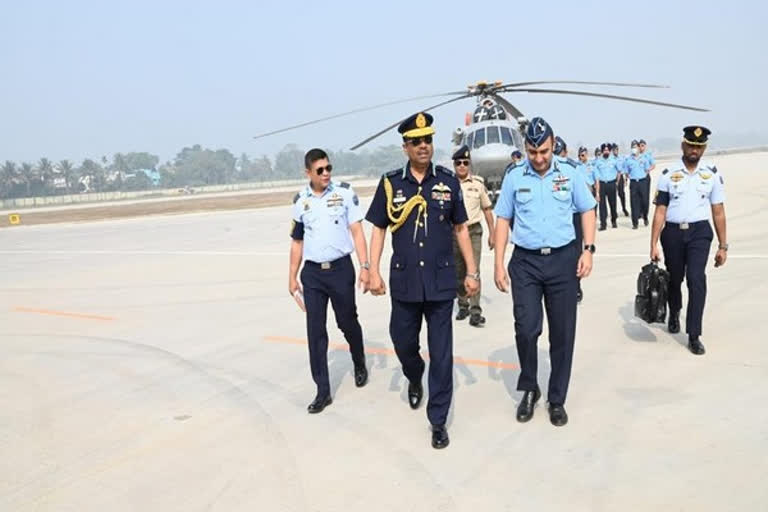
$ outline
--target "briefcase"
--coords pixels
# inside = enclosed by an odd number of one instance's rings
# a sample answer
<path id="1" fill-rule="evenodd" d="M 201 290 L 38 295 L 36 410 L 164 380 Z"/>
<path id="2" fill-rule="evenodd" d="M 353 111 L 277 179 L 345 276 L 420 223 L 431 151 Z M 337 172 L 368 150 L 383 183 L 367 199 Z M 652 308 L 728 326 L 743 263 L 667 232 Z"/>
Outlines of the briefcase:
<path id="1" fill-rule="evenodd" d="M 642 319 L 648 323 L 664 323 L 666 320 L 668 291 L 669 283 L 669 272 L 659 267 L 656 262 L 652 262 L 642 267 L 637 279 L 637 294 L 635 298 L 635 316 Z"/>

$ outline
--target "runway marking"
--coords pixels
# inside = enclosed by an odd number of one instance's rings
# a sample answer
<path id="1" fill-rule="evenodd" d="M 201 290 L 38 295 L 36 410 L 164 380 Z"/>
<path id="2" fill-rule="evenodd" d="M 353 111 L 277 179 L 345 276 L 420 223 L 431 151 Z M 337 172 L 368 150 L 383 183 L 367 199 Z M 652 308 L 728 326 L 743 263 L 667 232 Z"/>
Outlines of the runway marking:
<path id="1" fill-rule="evenodd" d="M 278 257 L 287 259 L 289 255 L 287 251 L 220 251 L 198 250 L 159 250 L 155 251 L 139 250 L 0 250 L 0 255 L 9 255 L 90 256 L 215 256 L 250 257 Z M 614 258 L 618 259 L 629 258 L 634 259 L 649 258 L 649 253 L 597 253 L 594 258 Z M 745 260 L 761 260 L 768 259 L 768 254 L 735 254 L 729 254 L 728 259 Z M 489 252 L 482 252 L 483 256 L 493 257 L 495 253 Z"/>
<path id="2" fill-rule="evenodd" d="M 454 359 L 454 363 L 470 366 L 475 366 L 509 370 L 514 370 L 519 369 L 519 364 L 473 359 L 467 359 L 457 356 Z M 279 336 L 265 336 L 263 341 L 274 343 L 280 343 L 307 346 L 307 340 L 303 339 Z M 390 349 L 374 347 L 365 347 L 365 353 L 376 355 L 387 355 L 396 356 L 395 350 Z M 349 351 L 349 346 L 346 344 L 329 343 L 329 348 L 337 350 L 342 350 Z M 425 360 L 429 359 L 427 354 L 422 354 Z"/>
<path id="3" fill-rule="evenodd" d="M 52 310 L 19 307 L 13 307 L 12 312 L 30 313 L 46 315 L 94 320 L 105 321 L 113 321 L 117 319 L 115 317 L 71 312 L 56 311 Z"/>

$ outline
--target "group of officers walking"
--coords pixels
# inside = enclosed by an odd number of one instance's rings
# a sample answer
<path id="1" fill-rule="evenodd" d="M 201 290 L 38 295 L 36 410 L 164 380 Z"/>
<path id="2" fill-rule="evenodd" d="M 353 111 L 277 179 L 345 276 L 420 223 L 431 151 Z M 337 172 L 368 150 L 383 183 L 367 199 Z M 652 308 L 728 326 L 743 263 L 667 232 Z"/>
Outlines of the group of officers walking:
<path id="1" fill-rule="evenodd" d="M 422 320 L 426 320 L 429 358 L 427 415 L 432 428 L 432 447 L 443 448 L 450 444 L 446 424 L 453 393 L 453 302 L 459 293 L 458 321 L 469 317 L 470 326 L 481 327 L 486 323 L 479 304 L 480 280 L 479 268 L 483 220 L 489 229 L 488 247 L 494 251 L 494 283 L 501 292 L 512 294 L 515 336 L 520 368 L 517 389 L 523 393 L 516 412 L 519 422 L 529 421 L 542 394 L 537 384 L 538 353 L 537 342 L 542 330 L 545 304 L 549 330 L 551 372 L 547 393 L 549 419 L 555 427 L 568 423 L 565 405 L 571 372 L 581 278 L 590 276 L 595 249 L 596 207 L 601 203 L 601 229 L 605 225 L 604 200 L 612 195 L 601 190 L 613 187 L 612 221 L 615 227 L 615 182 L 620 171 L 608 143 L 602 146 L 601 160 L 591 166 L 579 148 L 580 163 L 567 158 L 567 147 L 543 118 L 533 118 L 525 130 L 525 155 L 506 169 L 498 199 L 494 209 L 481 178 L 472 175 L 469 149 L 463 146 L 453 156 L 455 172 L 433 163 L 433 117 L 421 111 L 402 122 L 398 128 L 408 160 L 404 167 L 383 174 L 365 216 L 350 184 L 331 181 L 332 166 L 325 151 L 313 148 L 305 156 L 308 185 L 293 198 L 289 291 L 306 312 L 310 365 L 318 393 L 307 410 L 316 414 L 332 403 L 327 364 L 327 304 L 331 302 L 337 324 L 350 346 L 356 387 L 365 386 L 368 376 L 355 299 L 355 270 L 350 254 L 356 252 L 360 269 L 357 285 L 379 297 L 388 291 L 379 269 L 387 230 L 391 231 L 393 252 L 389 265 L 390 322 L 389 333 L 408 384 L 408 404 L 418 410 L 424 394 L 422 380 L 426 365 L 418 349 Z M 724 265 L 727 253 L 722 176 L 715 167 L 698 163 L 710 132 L 702 126 L 685 127 L 680 165 L 666 169 L 659 180 L 650 251 L 651 259 L 659 260 L 658 242 L 660 238 L 671 279 L 669 331 L 678 333 L 682 279 L 687 279 L 689 297 L 686 324 L 691 352 L 700 354 L 704 351 L 700 336 L 706 286 L 704 271 L 713 235 L 708 219 L 711 208 L 720 245 L 715 265 Z M 630 181 L 633 223 L 643 217 L 642 201 L 650 164 L 621 164 Z M 370 243 L 366 244 L 361 222 L 363 218 L 372 224 Z M 515 249 L 505 267 L 505 252 L 510 240 Z M 632 162 L 641 161 L 633 152 Z"/>

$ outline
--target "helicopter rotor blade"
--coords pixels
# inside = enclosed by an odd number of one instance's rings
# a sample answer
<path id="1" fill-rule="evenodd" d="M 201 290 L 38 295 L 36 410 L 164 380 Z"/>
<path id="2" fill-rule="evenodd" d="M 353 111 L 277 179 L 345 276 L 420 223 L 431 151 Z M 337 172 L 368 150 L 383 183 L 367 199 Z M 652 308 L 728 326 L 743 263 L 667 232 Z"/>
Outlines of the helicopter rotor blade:
<path id="1" fill-rule="evenodd" d="M 547 94 L 577 95 L 584 96 L 605 98 L 660 106 L 702 112 L 709 112 L 709 109 L 670 103 L 631 97 L 607 94 L 578 91 L 554 89 L 534 89 L 523 88 L 519 89 L 512 89 L 506 92 L 510 93 L 515 92 L 540 93 Z"/>
<path id="2" fill-rule="evenodd" d="M 516 118 L 524 117 L 523 113 L 519 110 L 507 100 L 498 94 L 494 94 L 493 98 L 505 108 L 510 114 Z"/>
<path id="3" fill-rule="evenodd" d="M 456 95 L 466 94 L 466 91 L 456 91 L 452 92 L 419 96 L 387 102 L 366 107 L 359 108 L 345 112 L 324 117 L 275 130 L 267 132 L 254 136 L 254 139 L 257 139 L 284 132 L 343 117 L 372 110 L 417 100 Z"/>
<path id="4" fill-rule="evenodd" d="M 403 118 L 390 125 L 376 133 L 350 148 L 350 152 L 359 148 L 397 126 L 405 120 L 405 118 Z M 465 92 L 462 96 L 456 97 L 439 103 L 424 109 L 419 110 L 422 112 L 426 112 L 447 104 L 472 96 L 473 95 Z"/>
<path id="5" fill-rule="evenodd" d="M 660 88 L 669 88 L 669 85 L 647 84 L 635 83 L 613 82 L 583 81 L 557 80 L 552 81 L 537 81 L 523 82 L 504 84 L 500 86 L 501 90 L 507 90 L 508 88 L 512 88 L 535 85 L 560 84 L 587 85 L 615 86 L 620 87 Z"/>

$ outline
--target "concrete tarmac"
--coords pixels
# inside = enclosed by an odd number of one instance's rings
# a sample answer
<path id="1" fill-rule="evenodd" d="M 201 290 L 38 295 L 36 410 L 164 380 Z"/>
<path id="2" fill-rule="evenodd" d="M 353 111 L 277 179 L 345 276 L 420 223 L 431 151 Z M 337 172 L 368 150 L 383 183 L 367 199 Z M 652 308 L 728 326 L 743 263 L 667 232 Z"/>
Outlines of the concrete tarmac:
<path id="1" fill-rule="evenodd" d="M 585 300 L 580 307 L 573 373 L 568 400 L 569 425 L 558 429 L 549 423 L 543 399 L 529 424 L 515 421 L 517 365 L 511 300 L 493 287 L 492 256 L 486 249 L 481 266 L 486 327 L 480 329 L 455 321 L 455 395 L 449 422 L 451 445 L 443 451 L 432 450 L 425 407 L 413 412 L 407 405 L 405 381 L 388 335 L 389 297 L 358 296 L 358 306 L 365 336 L 371 380 L 365 388 L 355 389 L 346 345 L 329 312 L 330 369 L 334 401 L 322 414 L 309 416 L 305 409 L 316 393 L 309 370 L 304 317 L 287 292 L 289 207 L 62 225 L 23 226 L 0 231 L 0 509 L 12 511 L 158 511 L 249 510 L 278 511 L 653 510 L 762 510 L 768 507 L 768 407 L 768 344 L 760 323 L 768 294 L 768 183 L 756 176 L 768 159 L 766 153 L 713 158 L 725 179 L 730 250 L 725 268 L 707 268 L 709 289 L 702 337 L 707 354 L 697 358 L 686 350 L 686 334 L 670 335 L 663 324 L 648 325 L 632 316 L 636 276 L 648 259 L 650 227 L 633 231 L 628 217 L 620 217 L 619 228 L 598 233 L 594 274 L 583 282 Z M 546 323 L 540 342 L 539 382 L 545 390 L 549 371 Z M 382 271 L 386 274 L 390 252 L 388 240 Z"/>

